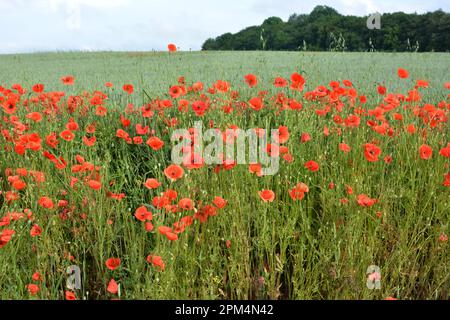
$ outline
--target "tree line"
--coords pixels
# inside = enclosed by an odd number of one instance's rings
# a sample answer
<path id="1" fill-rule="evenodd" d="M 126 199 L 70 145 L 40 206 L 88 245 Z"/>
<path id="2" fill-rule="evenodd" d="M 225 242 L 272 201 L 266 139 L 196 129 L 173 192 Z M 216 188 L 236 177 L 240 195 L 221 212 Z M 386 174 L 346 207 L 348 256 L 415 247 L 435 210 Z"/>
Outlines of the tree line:
<path id="1" fill-rule="evenodd" d="M 440 10 L 423 14 L 408 14 L 401 12 L 381 14 L 381 29 L 368 29 L 367 24 L 368 16 L 362 17 L 341 15 L 335 9 L 325 6 L 316 6 L 310 14 L 292 14 L 286 23 L 279 17 L 271 17 L 265 20 L 261 26 L 252 26 L 234 34 L 228 33 L 206 40 L 202 46 L 202 50 L 276 50 L 299 51 L 373 51 L 410 52 L 427 52 L 431 51 L 444 52 L 450 51 L 450 14 Z"/>

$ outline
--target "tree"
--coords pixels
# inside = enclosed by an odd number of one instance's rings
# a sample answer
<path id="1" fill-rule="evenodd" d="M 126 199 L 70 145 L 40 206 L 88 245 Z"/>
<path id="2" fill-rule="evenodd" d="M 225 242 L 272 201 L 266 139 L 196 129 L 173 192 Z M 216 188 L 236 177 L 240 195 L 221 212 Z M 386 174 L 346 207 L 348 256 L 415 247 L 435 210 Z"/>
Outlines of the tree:
<path id="1" fill-rule="evenodd" d="M 316 6 L 310 14 L 292 14 L 286 22 L 277 17 L 270 17 L 263 22 L 261 26 L 255 26 L 249 27 L 235 34 L 227 33 L 214 39 L 207 39 L 203 45 L 201 50 L 305 50 L 307 44 L 308 50 L 325 51 L 339 46 L 339 50 L 354 51 L 384 51 L 450 51 L 450 14 L 439 10 L 420 15 L 415 13 L 410 15 L 400 12 L 383 14 L 381 18 L 382 23 L 381 30 L 369 30 L 366 26 L 366 21 L 368 17 L 348 16 L 341 15 L 333 8 L 326 6 Z"/>

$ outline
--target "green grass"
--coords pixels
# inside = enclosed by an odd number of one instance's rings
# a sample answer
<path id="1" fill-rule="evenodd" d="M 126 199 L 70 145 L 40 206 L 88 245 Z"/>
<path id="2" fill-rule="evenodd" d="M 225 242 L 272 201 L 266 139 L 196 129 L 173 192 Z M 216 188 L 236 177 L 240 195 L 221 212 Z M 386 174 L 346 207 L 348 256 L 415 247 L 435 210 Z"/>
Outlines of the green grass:
<path id="1" fill-rule="evenodd" d="M 39 186 L 28 177 L 20 199 L 11 203 L 0 200 L 0 217 L 29 208 L 35 217 L 33 222 L 22 219 L 0 229 L 12 229 L 16 232 L 11 241 L 0 249 L 0 299 L 63 299 L 67 275 L 64 270 L 73 263 L 82 269 L 82 289 L 76 292 L 78 298 L 105 299 L 116 297 L 105 290 L 111 277 L 120 283 L 120 299 L 383 299 L 389 296 L 405 299 L 448 299 L 450 286 L 449 242 L 438 241 L 441 234 L 449 234 L 450 189 L 443 186 L 444 176 L 449 171 L 449 160 L 438 153 L 450 140 L 448 120 L 433 129 L 413 114 L 412 107 L 449 102 L 444 84 L 449 81 L 450 54 L 243 52 L 193 52 L 170 55 L 166 53 L 54 53 L 0 56 L 0 85 L 7 88 L 18 82 L 29 91 L 35 83 L 43 83 L 46 91 L 65 91 L 67 96 L 100 90 L 107 94 L 108 116 L 61 112 L 55 120 L 32 123 L 24 117 L 29 112 L 20 106 L 17 112 L 19 119 L 42 137 L 45 151 L 45 137 L 52 132 L 61 132 L 70 118 L 75 118 L 81 128 L 70 143 L 62 140 L 53 152 L 67 161 L 67 168 L 59 170 L 39 152 L 28 150 L 23 157 L 2 147 L 14 146 L 0 135 L 0 191 L 12 190 L 5 173 L 6 168 L 25 168 L 44 172 L 47 180 Z M 202 80 L 207 90 L 218 79 L 227 80 L 240 94 L 238 100 L 246 101 L 266 89 L 269 97 L 282 91 L 304 103 L 302 112 L 286 111 L 277 114 L 267 98 L 268 108 L 259 112 L 225 115 L 220 109 L 229 99 L 229 93 L 210 97 L 219 108 L 211 110 L 202 119 L 205 127 L 211 119 L 222 130 L 231 124 L 247 129 L 257 127 L 276 128 L 287 125 L 291 136 L 287 145 L 295 160 L 291 165 L 282 160 L 278 175 L 259 178 L 249 173 L 246 164 L 216 174 L 211 166 L 191 171 L 173 184 L 162 173 L 171 162 L 170 128 L 159 117 L 145 118 L 139 113 L 125 114 L 126 105 L 131 102 L 137 107 L 157 98 L 168 98 L 167 90 L 182 76 L 190 83 Z M 350 79 L 359 94 L 368 96 L 364 109 L 375 109 L 382 101 L 376 86 L 383 83 L 390 92 L 407 94 L 414 86 L 414 79 L 430 80 L 429 88 L 421 89 L 422 101 L 403 104 L 385 116 L 395 133 L 393 137 L 379 135 L 365 124 L 372 116 L 362 116 L 360 128 L 337 134 L 333 114 L 320 118 L 313 110 L 324 107 L 323 103 L 307 101 L 298 93 L 272 86 L 275 76 L 289 77 L 295 70 L 306 77 L 306 92 L 335 80 Z M 178 198 L 190 197 L 197 203 L 210 204 L 215 196 L 222 196 L 229 203 L 205 224 L 194 223 L 172 243 L 158 233 L 157 226 L 170 225 L 186 213 L 167 213 L 163 209 L 153 210 L 155 230 L 149 234 L 133 216 L 134 210 L 169 188 L 178 191 Z M 140 146 L 130 145 L 115 137 L 117 129 L 122 128 L 119 113 L 131 120 L 130 136 L 137 123 L 148 124 L 165 143 L 162 150 L 154 151 L 144 144 Z M 77 154 L 101 168 L 102 190 L 94 191 L 80 183 L 77 190 L 69 188 L 72 167 Z M 36 203 L 44 194 L 56 203 L 61 198 L 69 201 L 68 219 L 60 218 L 61 209 L 45 210 Z M 165 118 L 178 118 L 179 128 L 190 128 L 198 117 L 169 108 L 164 111 Z M 366 270 L 371 264 L 381 267 L 381 290 L 368 290 Z M 364 157 L 362 145 L 375 141 L 383 151 L 379 161 L 371 164 Z M 86 125 L 96 121 L 97 143 L 91 148 L 80 142 Z M 310 189 L 302 201 L 294 202 L 287 192 L 299 182 L 305 182 Z M 26 288 L 36 270 L 43 275 L 38 294 L 31 297 Z M 166 263 L 165 272 L 159 272 L 145 260 L 148 254 L 160 255 Z M 371 208 L 360 207 L 355 199 L 361 193 L 379 201 Z M 256 192 L 271 188 L 277 196 L 273 203 L 263 203 Z M 424 142 L 434 149 L 431 160 L 420 160 L 419 148 Z M 163 184 L 152 192 L 141 186 L 145 179 L 155 177 Z M 242 78 L 249 73 L 257 75 L 260 83 L 253 90 L 247 87 Z M 120 268 L 110 272 L 104 262 L 111 257 L 119 257 L 122 261 Z M 312 173 L 302 166 L 308 159 L 320 163 L 320 171 Z M 75 86 L 65 87 L 59 79 L 68 73 L 75 76 Z M 35 222 L 43 228 L 42 236 L 32 238 L 28 232 Z M 0 108 L 0 129 L 14 130 Z M 121 202 L 106 197 L 106 191 L 127 194 Z M 120 89 L 125 82 L 133 84 L 136 92 L 129 96 Z M 400 67 L 410 71 L 410 79 L 398 79 L 396 71 Z M 339 151 L 339 143 L 344 141 L 353 148 L 348 155 Z M 299 142 L 302 132 L 308 132 L 313 139 L 304 145 Z M 419 132 L 411 136 L 403 128 L 413 123 Z M 342 118 L 354 111 L 346 99 Z M 392 112 L 402 113 L 403 122 L 392 120 Z M 45 109 L 41 103 L 31 107 L 31 112 Z M 387 154 L 393 157 L 391 165 L 382 161 Z M 351 185 L 355 194 L 347 195 L 345 185 Z M 105 81 L 114 83 L 114 90 L 104 88 Z M 323 136 L 324 125 L 330 128 L 331 136 Z M 349 204 L 341 204 L 341 198 L 348 198 Z M 335 183 L 335 189 L 328 189 L 329 182 Z M 422 130 L 429 132 L 425 142 Z M 26 92 L 25 98 L 37 95 Z M 84 212 L 88 219 L 79 218 Z M 68 253 L 75 259 L 69 262 Z"/>

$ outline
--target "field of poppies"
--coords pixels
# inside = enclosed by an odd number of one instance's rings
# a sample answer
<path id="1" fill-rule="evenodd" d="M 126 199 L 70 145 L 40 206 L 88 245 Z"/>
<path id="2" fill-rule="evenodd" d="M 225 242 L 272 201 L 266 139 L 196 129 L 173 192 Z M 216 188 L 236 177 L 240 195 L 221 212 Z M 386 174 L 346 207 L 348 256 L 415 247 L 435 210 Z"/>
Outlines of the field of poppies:
<path id="1" fill-rule="evenodd" d="M 0 299 L 449 299 L 450 291 L 449 219 L 450 215 L 450 77 L 450 54 L 267 52 L 171 52 L 131 53 L 58 53 L 0 56 Z M 194 124 L 201 122 L 203 130 L 214 129 L 224 146 L 234 145 L 240 129 L 254 131 L 258 137 L 267 137 L 273 129 L 276 133 L 261 148 L 261 154 L 280 163 L 274 174 L 264 174 L 264 165 L 257 161 L 241 163 L 219 150 L 215 155 L 221 163 L 209 164 L 197 150 L 207 145 Z M 183 163 L 173 163 L 173 149 L 182 140 Z M 188 134 L 174 138 L 173 133 L 181 130 Z"/>

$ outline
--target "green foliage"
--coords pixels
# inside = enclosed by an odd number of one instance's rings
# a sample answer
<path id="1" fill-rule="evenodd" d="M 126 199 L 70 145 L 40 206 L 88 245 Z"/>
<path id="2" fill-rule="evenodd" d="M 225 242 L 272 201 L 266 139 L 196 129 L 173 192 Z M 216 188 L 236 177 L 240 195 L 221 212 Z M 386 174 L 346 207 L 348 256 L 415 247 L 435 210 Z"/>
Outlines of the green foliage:
<path id="1" fill-rule="evenodd" d="M 276 17 L 271 17 L 264 21 L 262 26 L 255 26 L 247 28 L 235 34 L 228 33 L 213 39 L 208 39 L 202 46 L 202 50 L 304 50 L 304 43 L 308 43 L 308 50 L 317 51 L 328 51 L 336 45 L 333 38 L 329 37 L 331 33 L 345 40 L 346 51 L 373 51 L 373 47 L 378 51 L 417 52 L 427 52 L 431 51 L 446 52 L 450 50 L 450 14 L 446 13 L 441 10 L 420 15 L 416 14 L 407 14 L 400 12 L 383 14 L 381 18 L 381 30 L 369 30 L 366 25 L 367 17 L 345 16 L 338 13 L 335 9 L 325 6 L 318 6 L 309 14 L 292 14 L 286 23 Z M 261 28 L 264 29 L 266 44 L 263 48 L 260 40 Z M 410 43 L 408 47 L 408 38 Z"/>

